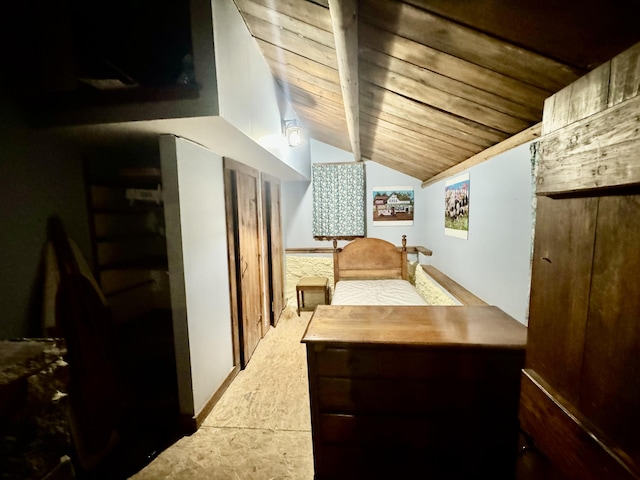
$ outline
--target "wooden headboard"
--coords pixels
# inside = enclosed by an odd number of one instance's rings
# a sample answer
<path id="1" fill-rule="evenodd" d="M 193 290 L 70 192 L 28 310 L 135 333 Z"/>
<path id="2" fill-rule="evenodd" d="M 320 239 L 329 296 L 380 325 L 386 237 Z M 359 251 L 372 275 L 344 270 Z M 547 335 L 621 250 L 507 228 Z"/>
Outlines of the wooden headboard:
<path id="1" fill-rule="evenodd" d="M 402 248 L 400 249 L 388 241 L 376 238 L 358 238 L 342 248 L 337 248 L 337 239 L 333 241 L 334 250 L 333 254 L 334 264 L 334 284 L 340 280 L 351 279 L 365 279 L 398 278 L 408 280 L 406 240 L 406 235 L 402 235 Z"/>

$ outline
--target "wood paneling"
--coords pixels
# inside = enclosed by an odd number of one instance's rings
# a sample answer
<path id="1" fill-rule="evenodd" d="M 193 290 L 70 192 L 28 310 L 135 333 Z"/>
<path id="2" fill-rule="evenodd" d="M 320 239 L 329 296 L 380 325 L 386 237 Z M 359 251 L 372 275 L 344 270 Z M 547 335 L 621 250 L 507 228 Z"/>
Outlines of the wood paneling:
<path id="1" fill-rule="evenodd" d="M 238 340 L 235 344 L 239 350 L 237 354 L 244 369 L 262 336 L 262 302 L 263 298 L 262 281 L 262 252 L 260 236 L 259 210 L 259 171 L 238 162 L 224 158 L 225 176 L 225 190 L 227 210 L 228 238 L 230 261 L 230 279 L 231 297 L 234 332 L 238 334 Z"/>
<path id="2" fill-rule="evenodd" d="M 637 47 L 603 65 L 570 88 L 564 90 L 545 106 L 545 123 L 549 118 L 552 126 L 542 140 L 540 171 L 543 182 L 539 183 L 527 353 L 527 370 L 523 378 L 520 415 L 523 429 L 531 435 L 535 444 L 571 479 L 640 478 L 640 442 L 636 436 L 640 425 L 640 335 L 638 331 L 640 249 L 640 226 L 625 214 L 640 208 L 640 179 L 637 157 L 640 147 L 638 128 L 640 106 L 637 87 Z M 575 109 L 558 110 L 562 104 L 575 100 Z M 555 192 L 555 197 L 539 196 Z"/>
<path id="3" fill-rule="evenodd" d="M 640 33 L 626 13 L 631 7 L 618 4 L 603 11 L 596 6 L 581 6 L 544 0 L 540 2 L 525 0 L 521 9 L 506 1 L 454 2 L 411 0 L 359 0 L 354 26 L 347 31 L 358 36 L 349 40 L 352 52 L 356 41 L 358 54 L 348 62 L 352 69 L 359 64 L 359 70 L 340 80 L 335 45 L 345 37 L 343 29 L 332 26 L 329 2 L 241 0 L 236 2 L 248 26 L 309 136 L 341 149 L 361 151 L 363 157 L 424 181 L 451 173 L 449 169 L 540 122 L 545 99 L 640 39 Z M 581 91 L 558 96 L 557 122 L 580 116 L 573 110 L 601 101 L 601 92 Z M 618 72 L 618 76 L 638 75 L 628 69 Z M 548 39 L 564 37 L 565 31 L 574 42 Z M 462 150 L 443 148 L 443 141 Z M 349 91 L 350 101 L 337 100 Z M 525 137 L 514 137 L 514 141 L 527 141 Z M 630 95 L 620 92 L 619 100 Z"/>
<path id="4" fill-rule="evenodd" d="M 370 82 L 385 86 L 390 90 L 431 106 L 477 122 L 504 132 L 515 133 L 529 126 L 531 121 L 539 119 L 539 112 L 514 103 L 508 99 L 502 98 L 445 76 L 437 74 L 400 60 L 373 52 L 368 55 L 361 55 L 360 74 Z"/>
<path id="5" fill-rule="evenodd" d="M 640 188 L 632 195 L 605 196 L 599 198 L 596 240 L 587 330 L 585 339 L 583 376 L 580 409 L 596 427 L 607 432 L 608 436 L 635 462 L 636 470 L 640 473 L 640 439 L 637 434 L 637 429 L 640 425 L 640 366 L 638 315 L 640 303 L 640 223 L 628 220 L 622 212 L 637 211 L 640 207 Z"/>
<path id="6" fill-rule="evenodd" d="M 361 9 L 362 20 L 383 30 L 402 24 L 401 34 L 405 37 L 440 51 L 533 85 L 539 85 L 546 90 L 555 91 L 578 78 L 582 72 L 577 72 L 553 60 L 507 43 L 498 39 L 401 2 L 389 2 L 385 0 L 367 0 L 366 7 Z"/>
<path id="7" fill-rule="evenodd" d="M 372 55 L 371 51 L 380 52 L 413 65 L 417 68 L 424 69 L 450 78 L 470 87 L 481 86 L 487 91 L 504 99 L 509 99 L 517 104 L 538 106 L 537 117 L 540 118 L 540 110 L 545 99 L 554 92 L 542 89 L 533 84 L 529 84 L 453 56 L 445 54 L 438 50 L 404 37 L 400 32 L 396 34 L 363 24 L 360 29 L 361 54 L 363 59 L 367 59 Z"/>
<path id="8" fill-rule="evenodd" d="M 640 97 L 634 97 L 607 110 L 595 114 L 544 137 L 541 141 L 540 160 L 536 190 L 538 194 L 552 194 L 587 190 L 640 183 L 640 164 L 637 160 L 637 153 L 640 147 Z"/>
<path id="9" fill-rule="evenodd" d="M 631 98 L 638 96 L 640 92 L 640 43 L 613 58 L 611 62 L 611 78 L 609 90 L 609 98 L 608 105 L 611 107 Z"/>
<path id="10" fill-rule="evenodd" d="M 269 313 L 266 319 L 271 325 L 276 326 L 279 318 L 285 305 L 284 242 L 282 234 L 281 209 L 281 187 L 279 179 L 263 173 L 262 178 L 263 220 L 263 235 L 267 255 L 265 268 L 267 272 L 266 281 L 268 288 L 268 304 L 267 309 Z"/>
<path id="11" fill-rule="evenodd" d="M 594 429 L 589 420 L 542 378 L 532 370 L 527 369 L 524 372 L 521 384 L 520 416 L 522 428 L 531 435 L 539 448 L 551 455 L 555 465 L 567 473 L 571 479 L 590 480 L 601 480 L 606 479 L 627 480 L 640 478 L 629 471 L 624 465 L 610 441 L 604 438 L 601 432 Z"/>
<path id="12" fill-rule="evenodd" d="M 528 333 L 529 344 L 535 347 L 528 351 L 527 365 L 545 378 L 570 400 L 577 401 L 579 393 L 590 288 L 597 208 L 597 198 L 579 198 L 567 200 L 557 200 L 539 196 L 536 222 L 536 231 L 532 272 L 532 284 L 530 304 L 530 319 Z"/>
<path id="13" fill-rule="evenodd" d="M 610 63 L 606 63 L 572 83 L 554 95 L 545 100 L 543 120 L 543 135 L 547 135 L 576 121 L 581 120 L 591 115 L 602 111 L 607 107 L 608 89 L 610 70 Z"/>
<path id="14" fill-rule="evenodd" d="M 494 157 L 524 143 L 534 140 L 540 136 L 542 124 L 539 123 L 519 133 L 468 158 L 468 159 L 449 168 L 432 177 L 428 180 L 421 183 L 423 188 L 427 186 L 449 177 L 455 175 Z"/>
<path id="15" fill-rule="evenodd" d="M 633 31 L 636 23 L 630 14 L 635 5 L 634 0 L 621 0 L 614 2 L 606 0 L 593 0 L 587 5 L 579 0 L 571 0 L 560 2 L 553 0 L 519 0 L 515 2 L 504 0 L 485 1 L 473 8 L 465 2 L 452 2 L 448 0 L 406 0 L 406 2 L 457 22 L 470 26 L 494 36 L 563 62 L 585 70 L 600 65 L 635 41 Z M 588 29 L 583 28 L 586 23 L 592 26 Z"/>

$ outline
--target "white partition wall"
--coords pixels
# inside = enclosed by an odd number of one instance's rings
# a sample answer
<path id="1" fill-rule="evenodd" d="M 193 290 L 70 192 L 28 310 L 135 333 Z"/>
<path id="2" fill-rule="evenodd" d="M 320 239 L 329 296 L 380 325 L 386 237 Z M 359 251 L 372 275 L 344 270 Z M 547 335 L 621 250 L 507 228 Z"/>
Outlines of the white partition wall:
<path id="1" fill-rule="evenodd" d="M 528 143 L 508 151 L 468 170 L 470 180 L 469 227 L 467 240 L 446 235 L 444 223 L 445 213 L 445 180 L 424 188 L 423 204 L 416 207 L 416 213 L 420 207 L 419 221 L 424 222 L 426 231 L 426 246 L 434 251 L 430 261 L 432 265 L 488 303 L 496 305 L 522 323 L 527 323 L 531 271 L 532 217 L 532 181 L 530 144 Z"/>
<path id="2" fill-rule="evenodd" d="M 231 320 L 228 274 L 227 239 L 224 202 L 224 186 L 222 157 L 192 142 L 170 135 L 161 135 L 160 140 L 171 295 L 178 376 L 179 399 L 181 416 L 196 417 L 223 383 L 233 368 Z"/>

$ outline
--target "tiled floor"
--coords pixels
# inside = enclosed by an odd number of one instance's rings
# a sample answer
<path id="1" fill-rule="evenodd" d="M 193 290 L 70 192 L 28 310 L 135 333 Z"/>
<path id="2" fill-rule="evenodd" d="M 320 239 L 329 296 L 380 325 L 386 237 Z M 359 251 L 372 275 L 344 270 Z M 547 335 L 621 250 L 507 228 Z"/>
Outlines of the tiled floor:
<path id="1" fill-rule="evenodd" d="M 246 368 L 239 373 L 197 432 L 180 440 L 162 453 L 150 464 L 131 478 L 135 480 L 184 479 L 203 479 L 212 480 L 236 479 L 249 480 L 284 479 L 313 480 L 313 462 L 305 347 L 300 341 L 312 313 L 301 313 L 300 317 L 287 310 L 275 329 L 271 328 L 259 344 Z"/>

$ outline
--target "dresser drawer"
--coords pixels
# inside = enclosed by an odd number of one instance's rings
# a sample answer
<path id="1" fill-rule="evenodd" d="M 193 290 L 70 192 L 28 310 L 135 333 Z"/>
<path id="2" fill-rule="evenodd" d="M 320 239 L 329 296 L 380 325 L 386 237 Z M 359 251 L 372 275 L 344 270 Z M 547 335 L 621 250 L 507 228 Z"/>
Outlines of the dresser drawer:
<path id="1" fill-rule="evenodd" d="M 460 450 L 471 449 L 475 450 L 484 449 L 508 448 L 514 444 L 518 421 L 514 415 L 506 415 L 502 412 L 497 412 L 493 415 L 479 415 L 480 412 L 468 409 L 446 415 L 424 412 L 418 415 L 369 415 L 360 413 L 352 414 L 342 414 L 324 413 L 319 416 L 317 432 L 318 440 L 326 444 L 350 446 L 361 446 L 392 447 L 401 445 L 407 448 L 420 449 Z"/>
<path id="2" fill-rule="evenodd" d="M 433 414 L 446 414 L 470 407 L 477 413 L 487 414 L 506 409 L 511 414 L 516 413 L 518 402 L 518 384 L 471 382 L 452 381 L 451 379 L 421 380 L 403 380 L 399 381 L 386 379 L 318 377 L 317 382 L 318 393 L 317 404 L 319 411 L 327 411 L 341 413 L 366 412 L 417 413 L 429 411 Z"/>
<path id="3" fill-rule="evenodd" d="M 456 379 L 464 381 L 484 381 L 495 379 L 502 381 L 510 378 L 517 381 L 524 366 L 524 351 L 450 348 L 443 347 L 426 349 L 394 348 L 388 346 L 384 348 L 358 348 L 316 347 L 315 352 L 317 369 L 316 373 L 320 376 L 352 378 L 423 379 Z"/>

